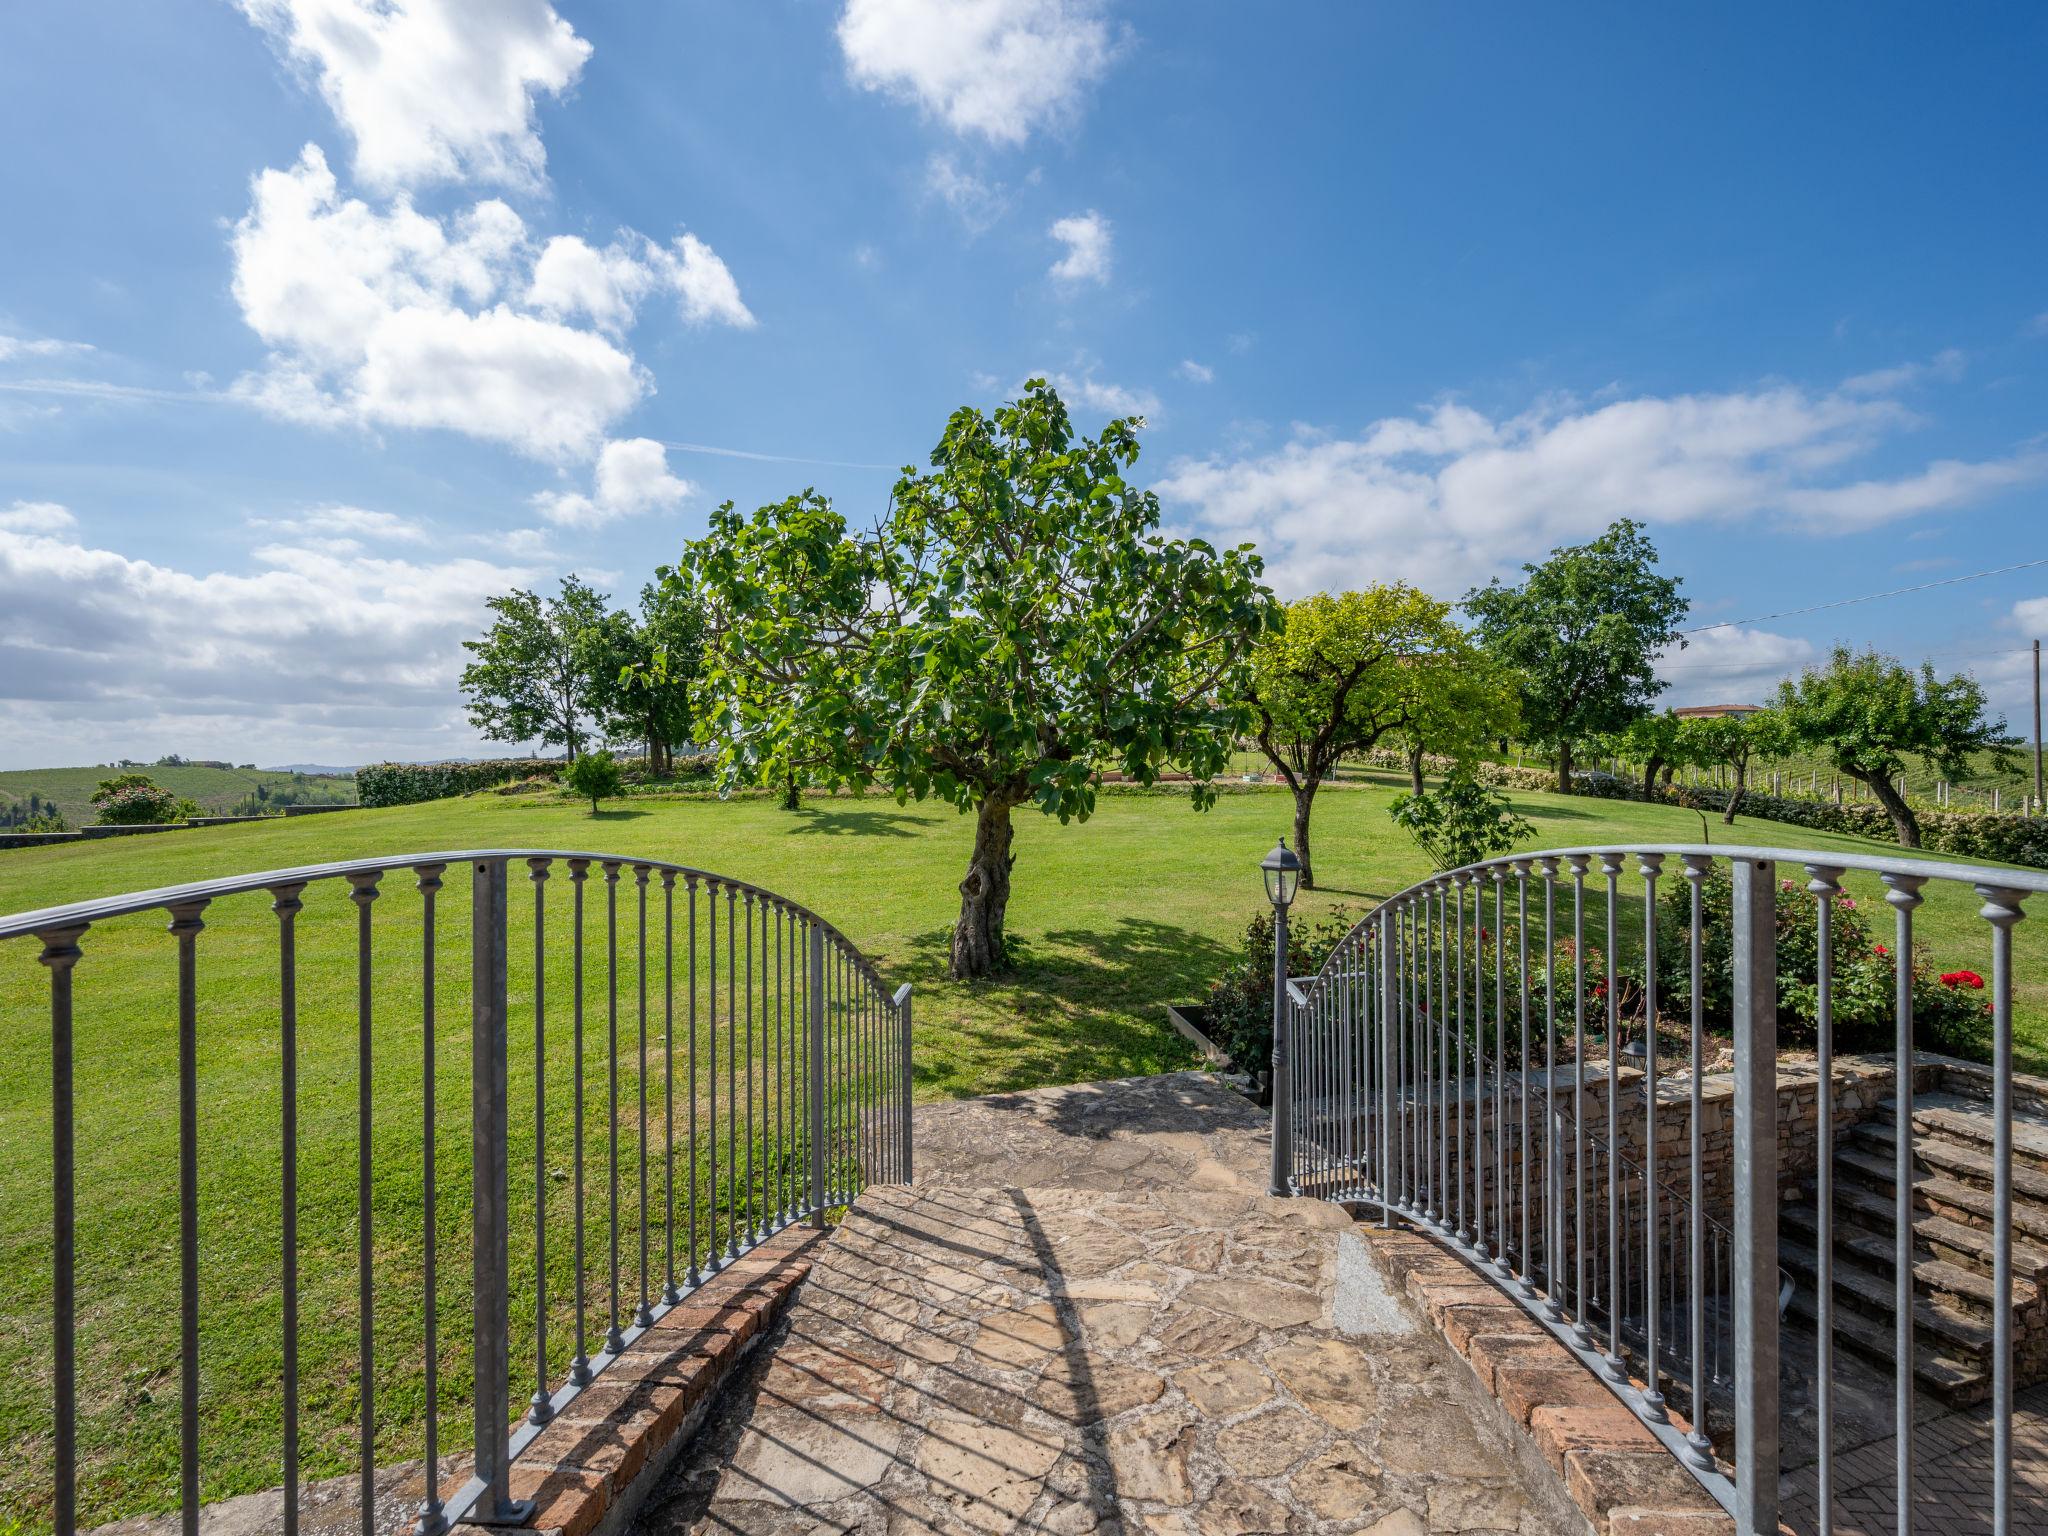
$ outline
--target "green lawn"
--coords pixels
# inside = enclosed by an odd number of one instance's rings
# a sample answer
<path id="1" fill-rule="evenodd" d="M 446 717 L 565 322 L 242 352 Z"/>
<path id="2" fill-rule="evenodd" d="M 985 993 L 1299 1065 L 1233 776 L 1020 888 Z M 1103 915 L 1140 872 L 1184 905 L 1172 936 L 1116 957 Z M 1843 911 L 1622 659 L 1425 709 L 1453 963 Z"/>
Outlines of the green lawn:
<path id="1" fill-rule="evenodd" d="M 1013 974 L 979 985 L 944 980 L 947 938 L 972 827 L 947 809 L 814 799 L 793 815 L 764 799 L 638 798 L 596 819 L 557 799 L 484 796 L 459 801 L 0 854 L 0 912 L 298 863 L 465 847 L 575 846 L 679 861 L 748 878 L 811 906 L 844 929 L 890 981 L 916 983 L 917 1095 L 940 1098 L 1176 1068 L 1194 1059 L 1164 1022 L 1163 1004 L 1199 996 L 1261 900 L 1257 861 L 1292 820 L 1283 790 L 1231 792 L 1200 816 L 1178 794 L 1106 793 L 1094 820 L 1071 827 L 1021 815 L 1010 923 L 1020 962 Z M 174 946 L 157 913 L 88 933 L 77 978 L 82 1392 L 88 1522 L 174 1502 L 178 1395 Z M 275 921 L 261 896 L 216 903 L 200 941 L 206 1497 L 275 1484 L 279 1409 Z M 345 1471 L 354 1446 L 355 1050 L 353 915 L 344 889 L 313 889 L 300 919 L 303 1319 L 307 1475 Z M 0 1252 L 0 1366 L 16 1384 L 0 1403 L 0 1518 L 43 1514 L 48 1482 L 48 1036 L 45 976 L 27 940 L 0 949 Z M 421 1132 L 419 896 L 397 875 L 377 903 L 376 1154 L 380 1460 L 417 1455 Z M 442 898 L 439 1126 L 444 1381 L 452 1394 L 466 1382 L 467 1146 L 467 871 L 454 870 Z M 1325 889 L 1303 897 L 1303 912 L 1366 905 L 1424 873 L 1422 858 L 1384 815 L 1396 778 L 1320 796 L 1315 830 Z M 1700 819 L 1672 808 L 1518 795 L 1542 846 L 1697 839 Z M 1989 967 L 1973 898 L 1951 890 L 1929 900 L 1921 930 L 1941 966 Z M 513 882 L 513 1096 L 532 1094 L 530 894 Z M 2025 1064 L 2048 1066 L 2048 938 L 2022 923 L 2017 939 Z M 566 1129 L 549 1126 L 553 1366 L 567 1359 Z M 566 881 L 550 889 L 550 1101 L 566 1116 Z M 514 1116 L 514 1275 L 531 1267 L 530 1129 Z M 1885 846 L 1747 821 L 1731 832 L 1713 822 L 1713 839 L 1886 852 Z M 621 1044 L 630 1062 L 639 1033 L 628 1001 Z M 633 1208 L 637 1146 L 626 1145 L 626 1206 Z M 531 1316 L 531 1288 L 523 1277 L 513 1317 Z M 467 1428 L 452 1414 L 443 1443 L 461 1445 Z"/>

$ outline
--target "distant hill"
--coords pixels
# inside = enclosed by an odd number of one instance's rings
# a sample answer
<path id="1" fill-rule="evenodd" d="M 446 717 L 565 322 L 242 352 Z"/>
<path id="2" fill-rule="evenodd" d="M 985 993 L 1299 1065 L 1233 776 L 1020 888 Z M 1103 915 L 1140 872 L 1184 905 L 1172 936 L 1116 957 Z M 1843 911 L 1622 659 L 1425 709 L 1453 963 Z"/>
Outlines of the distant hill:
<path id="1" fill-rule="evenodd" d="M 356 765 L 332 765 L 305 763 L 287 763 L 262 771 L 293 773 L 311 776 L 346 777 L 353 775 Z"/>
<path id="2" fill-rule="evenodd" d="M 99 766 L 0 771 L 0 819 L 15 807 L 26 807 L 33 793 L 42 803 L 53 803 L 72 827 L 90 824 L 95 814 L 90 800 L 99 782 L 122 772 L 141 772 L 174 794 L 194 800 L 210 814 L 232 814 L 294 804 L 354 803 L 356 796 L 353 778 L 344 774 L 299 772 L 288 769 L 256 769 L 187 763 L 179 766 L 139 766 L 127 769 Z"/>

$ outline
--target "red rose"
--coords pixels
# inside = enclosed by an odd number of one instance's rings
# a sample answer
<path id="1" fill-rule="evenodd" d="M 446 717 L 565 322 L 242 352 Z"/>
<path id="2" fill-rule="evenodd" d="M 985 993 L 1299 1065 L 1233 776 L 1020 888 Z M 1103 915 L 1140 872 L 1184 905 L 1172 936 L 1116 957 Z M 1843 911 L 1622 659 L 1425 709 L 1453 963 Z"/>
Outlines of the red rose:
<path id="1" fill-rule="evenodd" d="M 1940 974 L 1940 979 L 1943 984 L 1953 988 L 1983 989 L 1985 983 L 1983 977 L 1979 974 L 1969 970 L 1958 970 Z"/>

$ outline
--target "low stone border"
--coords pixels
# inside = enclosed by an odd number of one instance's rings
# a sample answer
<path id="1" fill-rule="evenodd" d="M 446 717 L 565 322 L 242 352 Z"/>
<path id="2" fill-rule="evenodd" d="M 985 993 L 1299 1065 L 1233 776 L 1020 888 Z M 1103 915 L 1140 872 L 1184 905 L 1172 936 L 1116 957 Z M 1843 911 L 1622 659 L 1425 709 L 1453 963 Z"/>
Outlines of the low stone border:
<path id="1" fill-rule="evenodd" d="M 708 1280 L 649 1329 L 522 1452 L 511 1468 L 512 1495 L 535 1500 L 536 1508 L 525 1529 L 561 1536 L 620 1533 L 710 1408 L 717 1391 L 774 1321 L 812 1266 L 809 1249 L 828 1234 L 808 1227 L 792 1227 L 761 1244 Z"/>
<path id="2" fill-rule="evenodd" d="M 1551 1467 L 1599 1536 L 1734 1536 L 1735 1523 L 1621 1402 L 1536 1320 L 1439 1241 L 1418 1231 L 1371 1229 L 1367 1245 L 1386 1267 L 1392 1284 L 1423 1311 Z"/>

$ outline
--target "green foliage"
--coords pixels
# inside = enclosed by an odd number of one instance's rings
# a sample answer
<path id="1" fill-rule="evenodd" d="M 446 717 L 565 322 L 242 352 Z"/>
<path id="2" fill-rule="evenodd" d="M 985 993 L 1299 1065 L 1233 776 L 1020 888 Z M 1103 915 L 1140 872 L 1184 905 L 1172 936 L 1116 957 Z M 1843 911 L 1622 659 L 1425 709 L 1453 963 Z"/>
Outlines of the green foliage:
<path id="1" fill-rule="evenodd" d="M 1940 679 L 1929 662 L 1916 671 L 1873 649 L 1858 653 L 1839 645 L 1826 663 L 1780 685 L 1778 706 L 1789 746 L 1821 751 L 1834 768 L 1863 782 L 1891 814 L 1902 846 L 1919 847 L 1919 820 L 1892 786 L 1911 754 L 1952 780 L 1967 777 L 1978 753 L 1986 754 L 2001 772 L 2012 765 L 2011 741 L 2002 717 L 1987 716 L 1982 686 L 1964 673 Z"/>
<path id="2" fill-rule="evenodd" d="M 1526 582 L 1514 588 L 1497 581 L 1467 594 L 1463 606 L 1474 619 L 1479 644 L 1517 679 L 1522 738 L 1559 753 L 1559 787 L 1568 789 L 1572 754 L 1578 743 L 1625 729 L 1664 688 L 1654 671 L 1657 657 L 1676 640 L 1689 605 L 1679 594 L 1680 581 L 1656 574 L 1657 551 L 1636 522 L 1621 519 L 1589 544 L 1557 549 L 1541 565 L 1525 565 Z"/>
<path id="3" fill-rule="evenodd" d="M 166 824 L 184 820 L 194 807 L 190 800 L 184 800 L 157 785 L 145 774 L 130 772 L 101 781 L 91 801 L 98 808 L 97 823 L 103 825 L 145 825 Z"/>
<path id="4" fill-rule="evenodd" d="M 783 785 L 792 777 L 826 789 L 883 787 L 902 801 L 935 797 L 979 817 L 955 940 L 955 973 L 979 975 L 1002 963 L 1002 920 L 1009 887 L 1011 808 L 1029 803 L 1063 822 L 1091 815 L 1105 770 L 1151 784 L 1169 764 L 1184 767 L 1197 781 L 1194 804 L 1204 807 L 1245 717 L 1249 648 L 1278 616 L 1253 552 L 1161 537 L 1158 498 L 1124 478 L 1139 455 L 1136 420 L 1112 420 L 1097 439 L 1076 435 L 1058 394 L 1036 379 L 1019 400 L 988 413 L 966 407 L 953 414 L 926 470 L 906 469 L 881 526 L 854 533 L 826 499 L 809 490 L 743 516 L 727 503 L 664 581 L 688 588 L 704 606 L 707 632 L 703 693 L 729 785 Z"/>
<path id="5" fill-rule="evenodd" d="M 1458 868 L 1509 852 L 1517 841 L 1534 833 L 1532 824 L 1515 812 L 1506 794 L 1481 782 L 1470 770 L 1454 769 L 1435 792 L 1398 794 L 1389 806 L 1389 816 L 1411 836 L 1439 870 Z"/>
<path id="6" fill-rule="evenodd" d="M 1274 923 L 1269 909 L 1251 918 L 1242 933 L 1238 951 L 1227 970 L 1212 983 L 1205 999 L 1204 1031 L 1240 1071 L 1262 1074 L 1269 1072 L 1273 1039 Z M 1289 970 L 1296 977 L 1316 974 L 1356 922 L 1347 908 L 1338 905 L 1311 919 L 1291 922 L 1289 936 Z"/>
<path id="7" fill-rule="evenodd" d="M 535 777 L 555 778 L 562 772 L 563 764 L 554 760 L 509 759 L 468 763 L 415 764 L 383 763 L 364 766 L 356 774 L 359 803 L 367 807 L 406 805 L 461 795 L 520 779 Z"/>
<path id="8" fill-rule="evenodd" d="M 586 664 L 590 673 L 593 705 L 600 722 L 613 738 L 643 742 L 648 772 L 663 776 L 672 770 L 674 748 L 691 740 L 696 722 L 692 693 L 702 664 L 703 615 L 689 588 L 673 583 L 643 585 L 638 620 L 616 612 L 586 633 Z"/>
<path id="9" fill-rule="evenodd" d="M 1518 732 L 1520 720 L 1519 700 L 1513 677 L 1479 649 L 1465 632 L 1453 629 L 1455 640 L 1441 649 L 1412 659 L 1406 671 L 1407 719 L 1393 734 L 1408 751 L 1411 766 L 1419 771 L 1421 758 L 1432 756 L 1471 767 Z"/>
<path id="10" fill-rule="evenodd" d="M 592 667 L 607 658 L 608 644 L 601 632 L 607 621 L 606 598 L 573 575 L 563 578 L 558 596 L 544 600 L 532 591 L 518 590 L 486 602 L 497 617 L 483 637 L 463 643 L 474 659 L 462 672 L 460 685 L 468 700 L 468 720 L 489 739 L 563 746 L 572 757 L 582 749 L 587 718 L 599 711 L 601 700 Z"/>
<path id="11" fill-rule="evenodd" d="M 564 785 L 576 795 L 590 800 L 592 815 L 596 815 L 601 799 L 619 797 L 623 791 L 623 781 L 619 765 L 607 749 L 579 755 L 573 760 L 564 776 Z"/>
<path id="12" fill-rule="evenodd" d="M 1678 731 L 1678 761 L 1695 766 L 1727 766 L 1733 777 L 1734 787 L 1728 798 L 1723 821 L 1732 825 L 1745 795 L 1751 759 L 1776 757 L 1789 750 L 1793 739 L 1787 719 L 1781 712 L 1767 709 L 1749 713 L 1687 718 Z"/>

